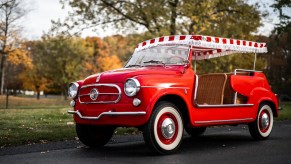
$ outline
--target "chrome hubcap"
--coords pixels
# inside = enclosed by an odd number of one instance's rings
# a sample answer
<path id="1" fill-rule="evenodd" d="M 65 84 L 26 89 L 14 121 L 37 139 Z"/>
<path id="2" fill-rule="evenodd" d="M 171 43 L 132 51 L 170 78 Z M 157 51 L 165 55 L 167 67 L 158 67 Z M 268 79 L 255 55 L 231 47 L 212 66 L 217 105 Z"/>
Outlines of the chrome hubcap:
<path id="1" fill-rule="evenodd" d="M 266 129 L 269 125 L 269 117 L 267 113 L 264 113 L 261 118 L 261 125 L 263 129 Z"/>
<path id="2" fill-rule="evenodd" d="M 171 118 L 167 118 L 163 121 L 162 126 L 161 128 L 163 137 L 167 138 L 165 139 L 170 139 L 174 136 L 175 132 L 175 126 L 174 122 Z"/>

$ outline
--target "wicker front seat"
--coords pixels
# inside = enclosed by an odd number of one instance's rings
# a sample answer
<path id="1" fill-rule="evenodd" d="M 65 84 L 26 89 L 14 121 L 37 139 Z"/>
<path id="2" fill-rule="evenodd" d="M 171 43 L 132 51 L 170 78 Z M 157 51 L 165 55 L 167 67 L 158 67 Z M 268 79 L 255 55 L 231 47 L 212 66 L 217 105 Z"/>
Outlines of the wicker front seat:
<path id="1" fill-rule="evenodd" d="M 201 105 L 210 105 L 221 104 L 223 103 L 223 99 L 225 84 L 227 79 L 227 75 L 225 74 L 207 74 L 199 76 L 198 80 L 198 84 L 197 93 L 196 102 Z"/>

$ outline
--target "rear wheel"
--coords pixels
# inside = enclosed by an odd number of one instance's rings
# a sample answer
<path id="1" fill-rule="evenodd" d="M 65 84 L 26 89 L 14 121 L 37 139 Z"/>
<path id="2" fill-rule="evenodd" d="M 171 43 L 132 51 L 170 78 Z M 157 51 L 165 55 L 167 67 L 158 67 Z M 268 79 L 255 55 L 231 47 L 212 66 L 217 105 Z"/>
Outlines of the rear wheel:
<path id="1" fill-rule="evenodd" d="M 77 135 L 80 141 L 87 146 L 92 147 L 101 147 L 108 143 L 112 136 L 115 129 L 115 127 L 98 126 L 90 125 L 76 124 L 76 129 Z"/>
<path id="2" fill-rule="evenodd" d="M 143 130 L 143 134 L 146 145 L 150 147 L 151 149 L 157 153 L 162 154 L 169 154 L 175 152 L 179 147 L 181 143 L 183 134 L 183 122 L 182 117 L 178 110 L 178 109 L 174 104 L 167 102 L 161 102 L 159 103 L 158 103 L 153 112 L 149 121 L 145 126 Z"/>
<path id="3" fill-rule="evenodd" d="M 193 128 L 185 127 L 186 132 L 193 137 L 195 137 L 203 135 L 206 130 L 206 127 Z"/>
<path id="4" fill-rule="evenodd" d="M 263 140 L 268 138 L 272 130 L 273 126 L 273 113 L 271 107 L 267 104 L 264 103 L 259 106 L 259 110 L 256 121 L 249 124 L 249 129 L 250 133 L 254 139 L 259 140 Z"/>

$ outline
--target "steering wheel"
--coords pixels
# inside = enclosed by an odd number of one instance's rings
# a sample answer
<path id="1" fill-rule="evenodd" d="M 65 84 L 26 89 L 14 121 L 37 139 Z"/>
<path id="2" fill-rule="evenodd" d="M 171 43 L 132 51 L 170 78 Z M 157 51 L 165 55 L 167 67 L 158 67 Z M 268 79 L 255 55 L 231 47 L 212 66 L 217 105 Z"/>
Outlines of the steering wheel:
<path id="1" fill-rule="evenodd" d="M 179 56 L 172 56 L 167 59 L 167 63 L 173 63 L 174 64 L 174 63 L 178 63 L 180 62 L 183 63 L 185 61 L 185 59 Z M 174 59 L 177 58 L 177 59 L 180 59 L 176 61 L 174 63 L 170 61 Z M 180 60 L 180 61 L 179 61 Z"/>

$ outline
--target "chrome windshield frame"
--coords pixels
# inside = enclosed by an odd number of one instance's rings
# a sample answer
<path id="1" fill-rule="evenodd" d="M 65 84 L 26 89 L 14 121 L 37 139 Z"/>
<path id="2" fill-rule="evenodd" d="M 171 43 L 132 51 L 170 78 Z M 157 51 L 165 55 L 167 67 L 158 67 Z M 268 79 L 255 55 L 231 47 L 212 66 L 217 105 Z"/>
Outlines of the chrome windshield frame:
<path id="1" fill-rule="evenodd" d="M 124 66 L 124 68 L 129 68 L 128 65 L 129 62 L 133 57 L 135 53 L 143 51 L 151 48 L 162 47 L 180 47 L 180 49 L 184 49 L 187 50 L 187 56 L 185 60 L 185 61 L 188 60 L 189 62 L 190 58 L 191 53 L 190 55 L 190 53 L 191 47 L 190 47 L 186 45 L 175 45 L 177 46 L 173 45 L 159 45 L 155 46 L 141 50 L 133 53 L 129 59 Z M 171 65 L 182 66 L 186 64 L 170 63 L 164 63 L 164 65 L 169 66 L 167 65 Z M 160 64 L 148 64 L 146 65 L 141 65 L 141 67 L 147 66 L 150 65 L 162 65 Z M 181 48 L 182 47 L 184 48 Z"/>

